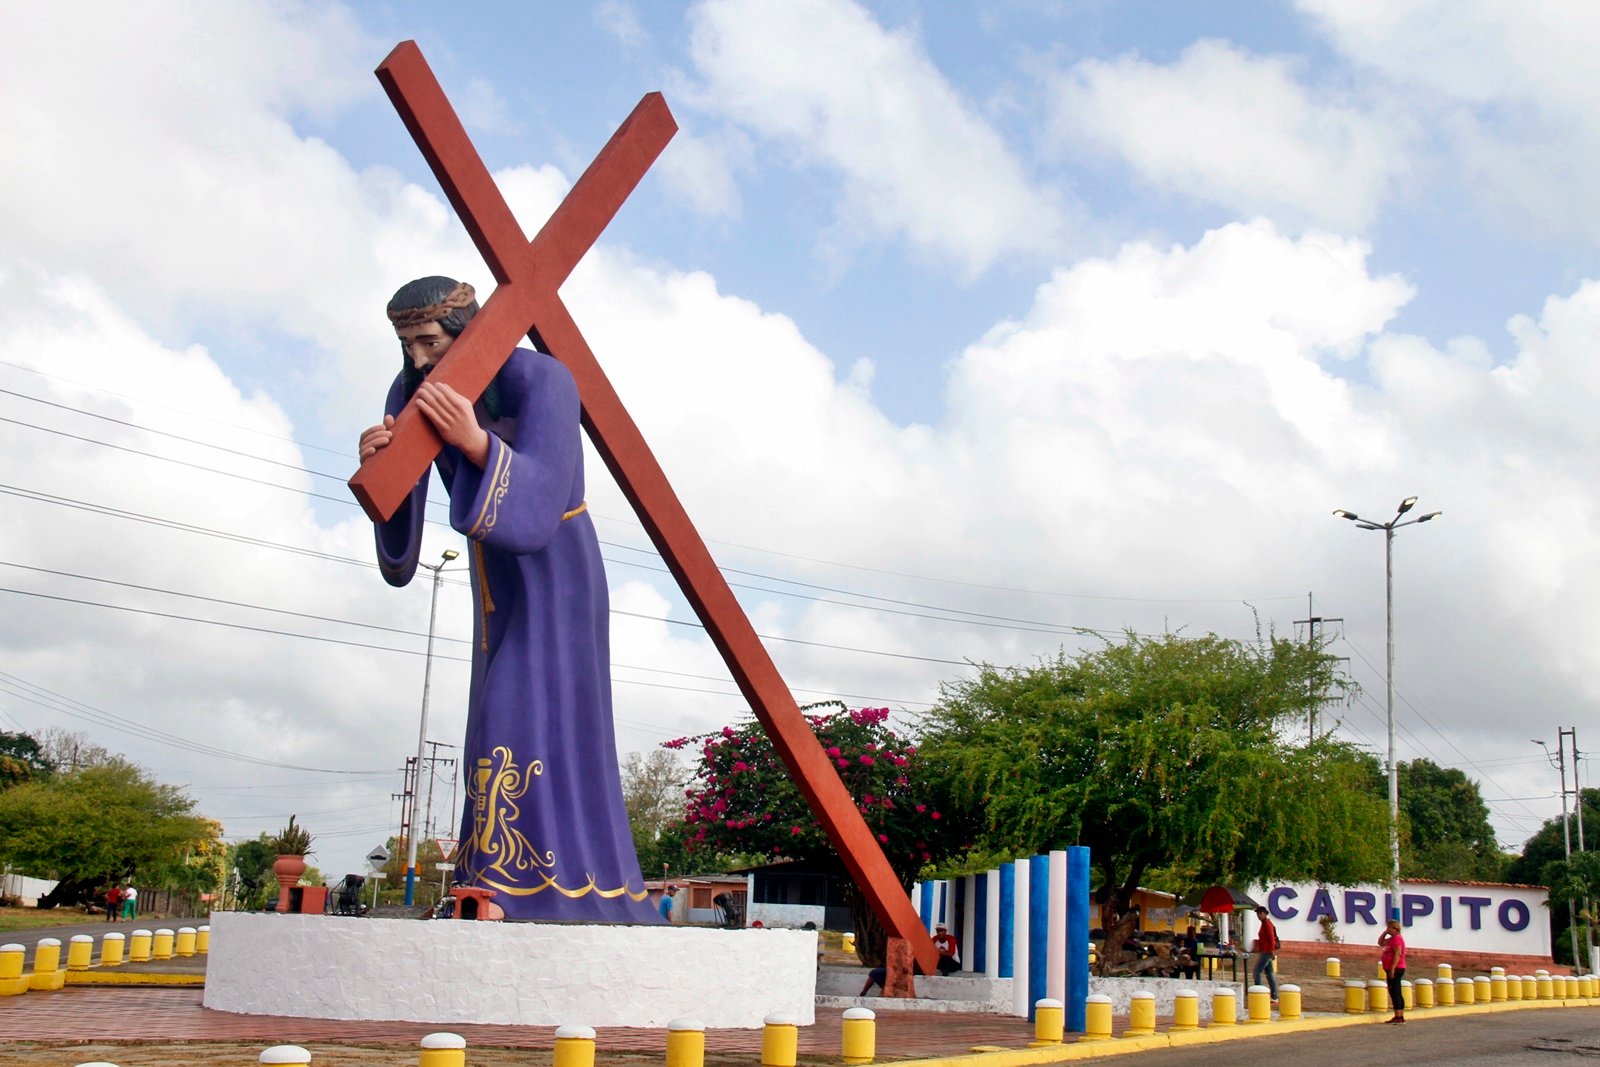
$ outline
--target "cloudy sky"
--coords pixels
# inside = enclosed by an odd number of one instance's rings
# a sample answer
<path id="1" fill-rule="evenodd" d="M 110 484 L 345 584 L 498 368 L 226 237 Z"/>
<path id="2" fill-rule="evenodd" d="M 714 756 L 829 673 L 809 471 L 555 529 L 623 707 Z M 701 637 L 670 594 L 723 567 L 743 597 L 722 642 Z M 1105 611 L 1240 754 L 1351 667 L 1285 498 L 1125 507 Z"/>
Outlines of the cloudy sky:
<path id="1" fill-rule="evenodd" d="M 398 283 L 429 272 L 491 282 L 370 71 L 399 40 L 416 39 L 530 234 L 643 93 L 663 90 L 682 130 L 562 293 L 799 699 L 890 706 L 908 724 L 975 661 L 1018 665 L 1094 643 L 1078 630 L 1303 635 L 1308 615 L 1324 617 L 1362 697 L 1327 713 L 1346 737 L 1383 749 L 1383 537 L 1332 517 L 1340 506 L 1383 521 L 1407 495 L 1445 516 L 1395 538 L 1398 754 L 1461 767 L 1481 783 L 1503 844 L 1514 849 L 1558 808 L 1556 772 L 1533 743 L 1571 725 L 1591 744 L 1600 665 L 1600 517 L 1593 402 L 1600 393 L 1600 101 L 1589 83 L 1600 11 L 1583 2 L 1305 1 L 1277 5 L 799 0 L 447 6 L 394 0 L 352 7 L 303 3 L 7 5 L 0 119 L 0 445 L 0 729 L 79 729 L 189 790 L 234 839 L 278 828 L 293 811 L 318 835 L 318 863 L 335 878 L 398 827 L 399 768 L 416 746 L 430 586 L 390 590 L 371 566 L 370 528 L 343 486 L 398 360 L 381 306 Z M 591 454 L 589 498 L 609 564 L 618 740 L 623 753 L 739 718 L 744 705 L 632 514 Z M 464 574 L 450 568 L 441 590 L 429 738 L 460 743 L 470 622 Z M 434 791 L 435 820 L 448 833 L 448 776 Z M 440 521 L 427 558 L 462 542 Z"/>

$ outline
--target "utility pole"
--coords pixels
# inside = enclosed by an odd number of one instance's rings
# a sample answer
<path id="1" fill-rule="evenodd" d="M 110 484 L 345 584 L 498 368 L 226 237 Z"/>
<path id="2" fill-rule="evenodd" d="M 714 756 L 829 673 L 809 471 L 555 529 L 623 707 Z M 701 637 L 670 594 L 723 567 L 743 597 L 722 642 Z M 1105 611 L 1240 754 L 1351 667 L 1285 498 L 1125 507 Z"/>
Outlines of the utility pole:
<path id="1" fill-rule="evenodd" d="M 1560 797 L 1562 808 L 1562 823 L 1565 859 L 1570 863 L 1572 853 L 1571 826 L 1567 805 L 1568 790 L 1566 771 L 1566 744 L 1568 736 L 1572 735 L 1574 751 L 1574 765 L 1576 760 L 1575 728 L 1558 730 L 1558 747 L 1552 758 L 1546 742 L 1535 739 L 1535 743 L 1545 749 L 1547 758 L 1557 768 L 1560 779 Z M 1574 966 L 1578 966 L 1581 962 L 1578 947 L 1578 911 L 1575 900 L 1569 897 L 1568 901 L 1569 919 L 1569 933 Z M 1581 805 L 1581 796 L 1576 796 L 1576 804 Z M 1590 939 L 1586 933 L 1585 941 L 1587 946 Z"/>
<path id="2" fill-rule="evenodd" d="M 1564 737 L 1570 738 L 1572 757 L 1572 781 L 1573 807 L 1577 825 L 1579 852 L 1586 852 L 1582 804 L 1582 794 L 1579 779 L 1579 764 L 1580 756 L 1576 739 L 1576 731 L 1575 726 L 1562 731 L 1558 729 L 1558 742 Z M 1589 967 L 1592 968 L 1595 957 L 1595 947 L 1592 917 L 1584 926 L 1585 935 L 1584 942 L 1588 955 Z M 1585 898 L 1584 911 L 1593 916 L 1593 900 Z"/>
<path id="3" fill-rule="evenodd" d="M 1308 629 L 1307 642 L 1314 647 L 1319 640 L 1321 627 L 1329 623 L 1343 624 L 1343 618 L 1327 618 L 1314 615 L 1313 595 L 1308 591 L 1308 618 L 1303 620 L 1294 620 L 1294 626 L 1306 625 Z M 1319 736 L 1318 705 L 1327 701 L 1319 701 L 1308 710 L 1308 741 L 1314 741 Z M 1337 662 L 1346 662 L 1348 657 L 1339 657 Z"/>

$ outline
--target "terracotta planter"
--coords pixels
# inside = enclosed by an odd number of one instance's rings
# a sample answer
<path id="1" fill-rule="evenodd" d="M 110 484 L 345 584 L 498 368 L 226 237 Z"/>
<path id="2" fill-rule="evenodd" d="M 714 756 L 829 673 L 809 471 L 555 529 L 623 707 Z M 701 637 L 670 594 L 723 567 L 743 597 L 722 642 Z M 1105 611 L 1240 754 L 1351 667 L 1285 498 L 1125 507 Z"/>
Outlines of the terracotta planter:
<path id="1" fill-rule="evenodd" d="M 277 910 L 280 914 L 288 912 L 290 900 L 290 889 L 297 885 L 308 865 L 304 855 L 277 855 L 273 865 L 273 871 L 280 888 Z"/>

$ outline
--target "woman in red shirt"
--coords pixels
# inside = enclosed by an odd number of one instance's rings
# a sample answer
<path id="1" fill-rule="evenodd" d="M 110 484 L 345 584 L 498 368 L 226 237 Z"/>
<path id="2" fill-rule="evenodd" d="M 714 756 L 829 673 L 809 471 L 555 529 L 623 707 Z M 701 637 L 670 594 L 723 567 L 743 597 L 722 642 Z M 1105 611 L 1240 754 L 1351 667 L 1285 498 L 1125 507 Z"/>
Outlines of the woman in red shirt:
<path id="1" fill-rule="evenodd" d="M 1382 950 L 1382 965 L 1387 977 L 1387 983 L 1391 1004 L 1395 1012 L 1388 1023 L 1404 1023 L 1404 994 L 1402 982 L 1406 966 L 1406 947 L 1399 920 L 1391 918 L 1377 941 Z"/>

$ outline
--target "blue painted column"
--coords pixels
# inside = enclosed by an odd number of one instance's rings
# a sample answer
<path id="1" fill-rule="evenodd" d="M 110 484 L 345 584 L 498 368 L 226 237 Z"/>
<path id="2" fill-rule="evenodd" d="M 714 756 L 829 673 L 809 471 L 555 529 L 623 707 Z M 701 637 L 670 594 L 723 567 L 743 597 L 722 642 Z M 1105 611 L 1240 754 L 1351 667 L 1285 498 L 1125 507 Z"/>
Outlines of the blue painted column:
<path id="1" fill-rule="evenodd" d="M 931 934 L 936 920 L 934 916 L 935 902 L 935 886 L 932 881 L 920 883 L 920 902 L 919 915 L 927 931 Z"/>
<path id="2" fill-rule="evenodd" d="M 974 881 L 974 901 L 972 907 L 975 919 L 975 931 L 970 948 L 972 955 L 972 970 L 978 973 L 983 973 L 988 969 L 987 965 L 989 948 L 988 899 L 989 878 L 986 873 L 977 875 Z"/>
<path id="3" fill-rule="evenodd" d="M 1065 1007 L 1066 1030 L 1079 1033 L 1084 1032 L 1086 1021 L 1086 1002 L 1089 986 L 1088 951 L 1090 924 L 1090 851 L 1087 847 L 1073 846 L 1067 849 L 1067 974 Z"/>
<path id="4" fill-rule="evenodd" d="M 1048 919 L 1050 895 L 1061 887 L 1051 885 L 1048 855 L 1035 855 L 1029 859 L 1029 938 L 1028 1017 L 1031 1021 L 1035 1017 L 1036 1003 L 1047 995 L 1049 958 Z"/>
<path id="5" fill-rule="evenodd" d="M 1006 863 L 1000 867 L 999 921 L 1000 931 L 998 950 L 999 966 L 999 977 L 1006 978 L 1013 977 L 1013 953 L 1016 924 L 1015 903 L 1015 877 L 1014 864 Z"/>

